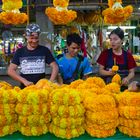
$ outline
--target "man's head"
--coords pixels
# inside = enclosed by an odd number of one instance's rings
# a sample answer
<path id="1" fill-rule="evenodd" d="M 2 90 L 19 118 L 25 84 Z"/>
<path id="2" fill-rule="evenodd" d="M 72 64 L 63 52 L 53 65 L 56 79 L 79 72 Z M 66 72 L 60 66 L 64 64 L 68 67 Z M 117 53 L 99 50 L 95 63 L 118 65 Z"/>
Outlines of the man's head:
<path id="1" fill-rule="evenodd" d="M 77 55 L 81 48 L 82 38 L 78 35 L 80 34 L 74 33 L 70 34 L 67 36 L 67 43 L 68 53 L 69 53 L 71 57 L 73 57 Z"/>
<path id="2" fill-rule="evenodd" d="M 27 40 L 28 47 L 32 48 L 36 48 L 38 46 L 39 40 L 40 28 L 38 24 L 33 23 L 28 25 L 27 26 L 25 32 Z"/>

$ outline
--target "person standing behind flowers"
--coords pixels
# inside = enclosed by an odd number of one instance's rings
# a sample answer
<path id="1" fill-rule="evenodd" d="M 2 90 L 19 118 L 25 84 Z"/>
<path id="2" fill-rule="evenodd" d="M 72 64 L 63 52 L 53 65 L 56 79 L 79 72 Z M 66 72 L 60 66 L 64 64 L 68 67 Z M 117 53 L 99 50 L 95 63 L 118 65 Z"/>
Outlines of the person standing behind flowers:
<path id="1" fill-rule="evenodd" d="M 78 79 L 86 78 L 93 72 L 92 69 L 91 65 L 87 57 L 84 57 L 79 54 L 79 53 L 81 49 L 82 38 L 76 33 L 72 33 L 68 35 L 66 39 L 68 52 L 58 56 L 56 60 L 59 66 L 59 73 L 60 71 L 59 79 L 61 79 L 60 82 L 60 84 L 64 83 L 65 84 L 69 84 L 73 81 L 74 81 Z M 79 65 L 78 70 L 77 67 L 78 65 Z M 77 68 L 77 71 L 76 70 Z"/>
<path id="2" fill-rule="evenodd" d="M 54 81 L 58 73 L 58 66 L 56 63 L 54 58 L 48 48 L 43 46 L 39 45 L 39 39 L 40 29 L 39 25 L 33 23 L 28 25 L 27 25 L 26 29 L 25 33 L 26 32 L 25 36 L 27 40 L 27 46 L 21 48 L 17 50 L 15 54 L 11 63 L 8 68 L 8 74 L 14 79 L 20 82 L 21 84 L 21 88 L 37 83 L 40 79 L 45 78 L 46 64 L 46 63 L 49 64 L 52 69 L 52 72 L 50 77 L 50 81 Z M 18 67 L 19 65 L 20 67 L 20 74 L 16 71 Z"/>
<path id="3" fill-rule="evenodd" d="M 124 33 L 122 29 L 118 27 L 119 28 L 114 29 L 109 35 L 111 48 L 103 51 L 100 55 L 97 61 L 97 62 L 99 65 L 99 71 L 100 75 L 104 78 L 106 83 L 112 82 L 111 81 L 112 77 L 117 73 L 113 71 L 112 70 L 113 65 L 117 65 L 119 68 L 117 72 L 121 76 L 122 80 L 122 86 L 128 86 L 128 85 L 130 81 L 134 76 L 135 75 L 135 71 L 136 63 L 131 53 L 127 51 L 126 51 L 122 48 L 124 36 Z"/>

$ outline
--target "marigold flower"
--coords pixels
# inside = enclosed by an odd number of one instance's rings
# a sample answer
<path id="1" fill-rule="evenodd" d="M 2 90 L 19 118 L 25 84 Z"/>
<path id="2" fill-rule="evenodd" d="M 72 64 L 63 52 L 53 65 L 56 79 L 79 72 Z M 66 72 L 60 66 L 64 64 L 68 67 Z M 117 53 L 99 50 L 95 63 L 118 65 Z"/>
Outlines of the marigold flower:
<path id="1" fill-rule="evenodd" d="M 122 127 L 123 126 L 131 128 L 135 128 L 138 129 L 139 128 L 140 130 L 140 119 L 127 119 L 124 117 L 119 117 L 119 123 Z"/>
<path id="2" fill-rule="evenodd" d="M 123 126 L 119 126 L 118 129 L 119 127 L 119 131 L 130 136 L 140 137 L 140 129 L 138 128 L 139 129 L 133 128 L 131 128 Z"/>
<path id="3" fill-rule="evenodd" d="M 88 127 L 87 125 L 86 129 L 87 133 L 93 137 L 101 138 L 105 138 L 111 136 L 113 136 L 116 132 L 116 130 L 115 129 L 105 130 L 97 130 L 91 127 Z"/>
<path id="4" fill-rule="evenodd" d="M 59 127 L 58 127 L 52 123 L 51 122 L 49 129 L 49 131 L 55 135 L 56 136 L 62 138 L 70 139 L 75 137 L 79 137 L 81 135 L 85 133 L 85 130 L 83 126 L 78 126 L 77 128 L 71 129 L 63 129 Z"/>
<path id="5" fill-rule="evenodd" d="M 74 117 L 63 118 L 56 116 L 58 117 L 52 118 L 52 123 L 57 126 L 63 129 L 68 128 L 69 129 L 73 129 L 84 124 L 84 117 L 80 117 L 74 118 L 76 117 L 72 118 Z"/>
<path id="6" fill-rule="evenodd" d="M 20 130 L 21 134 L 28 136 L 38 136 L 44 134 L 46 134 L 48 131 L 48 125 L 40 125 L 42 126 L 38 126 L 28 127 L 30 126 L 22 127 L 21 125 Z"/>

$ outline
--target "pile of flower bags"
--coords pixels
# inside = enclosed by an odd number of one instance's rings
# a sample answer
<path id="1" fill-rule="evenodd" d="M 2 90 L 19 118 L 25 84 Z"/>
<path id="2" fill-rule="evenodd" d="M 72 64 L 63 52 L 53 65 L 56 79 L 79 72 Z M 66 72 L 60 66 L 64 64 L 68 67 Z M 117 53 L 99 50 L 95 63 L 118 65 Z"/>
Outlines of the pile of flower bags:
<path id="1" fill-rule="evenodd" d="M 71 138 L 78 137 L 85 132 L 84 123 L 84 115 L 85 111 L 83 106 L 81 103 L 82 101 L 79 94 L 76 90 L 67 88 L 67 86 L 63 86 L 62 88 L 54 90 L 51 94 L 50 97 L 50 103 L 51 101 L 50 109 L 50 113 L 52 117 L 52 121 L 48 130 L 56 136 L 61 138 L 65 138 L 69 139 Z"/>
<path id="2" fill-rule="evenodd" d="M 0 136 L 3 136 L 14 133 L 15 132 L 18 130 L 18 125 L 17 123 L 18 117 L 15 111 L 16 103 L 17 99 L 16 97 L 17 93 L 16 88 L 14 89 L 7 89 L 7 87 L 11 87 L 9 85 L 7 86 L 1 86 L 5 88 L 0 88 Z M 8 90 L 5 90 L 6 89 Z"/>
<path id="3" fill-rule="evenodd" d="M 84 101 L 84 105 L 86 109 L 86 116 L 85 120 L 86 124 L 86 129 L 87 133 L 94 137 L 98 137 L 99 138 L 103 137 L 104 138 L 109 136 L 113 136 L 115 134 L 117 125 L 118 125 L 118 110 L 117 110 L 115 101 L 113 97 L 109 95 L 100 94 L 100 95 L 93 94 L 92 96 L 90 93 L 90 96 L 87 96 Z"/>
<path id="4" fill-rule="evenodd" d="M 117 99 L 119 106 L 118 106 L 120 118 L 119 116 L 119 127 L 118 127 L 121 132 L 130 136 L 140 137 L 140 93 L 134 92 L 129 92 L 127 91 L 122 93 L 117 96 Z"/>
<path id="5" fill-rule="evenodd" d="M 48 131 L 49 124 L 51 120 L 51 117 L 49 111 L 49 91 L 45 89 L 38 89 L 34 86 L 30 86 L 26 88 L 25 88 L 19 92 L 19 93 L 17 97 L 18 101 L 16 107 L 16 111 L 18 115 L 18 120 L 19 130 L 23 135 L 30 136 L 38 136 L 42 134 L 46 134 Z"/>

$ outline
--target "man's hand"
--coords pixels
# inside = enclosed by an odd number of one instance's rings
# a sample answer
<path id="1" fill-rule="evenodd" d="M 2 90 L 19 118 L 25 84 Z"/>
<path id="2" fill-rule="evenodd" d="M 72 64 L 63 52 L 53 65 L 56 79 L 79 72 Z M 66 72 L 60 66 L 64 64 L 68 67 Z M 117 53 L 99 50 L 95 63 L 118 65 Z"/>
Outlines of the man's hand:
<path id="1" fill-rule="evenodd" d="M 26 87 L 34 84 L 32 83 L 34 82 L 31 82 L 25 79 L 23 82 L 23 83 Z"/>
<path id="2" fill-rule="evenodd" d="M 138 82 L 136 81 L 131 82 L 128 86 L 128 90 L 130 91 L 134 91 L 135 92 L 139 90 L 138 85 L 137 87 Z"/>

